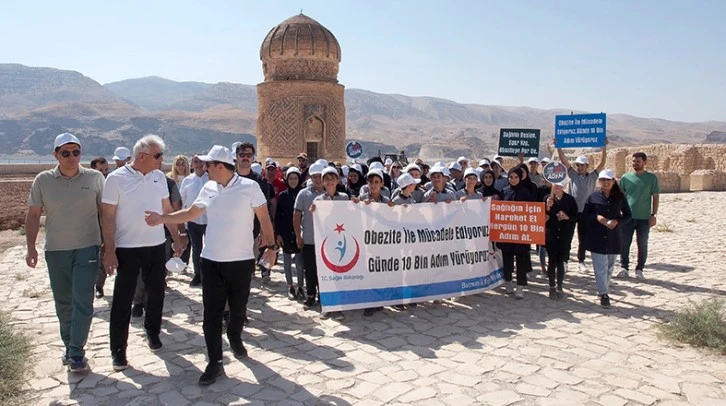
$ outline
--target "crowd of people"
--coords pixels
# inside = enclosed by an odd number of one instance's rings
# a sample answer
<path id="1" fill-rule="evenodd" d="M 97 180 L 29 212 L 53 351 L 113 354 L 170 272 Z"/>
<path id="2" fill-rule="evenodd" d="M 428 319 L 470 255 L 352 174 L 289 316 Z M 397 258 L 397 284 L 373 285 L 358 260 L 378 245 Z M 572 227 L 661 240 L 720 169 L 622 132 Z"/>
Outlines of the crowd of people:
<path id="1" fill-rule="evenodd" d="M 165 146 L 163 139 L 151 134 L 138 140 L 132 150 L 120 146 L 114 153 L 114 171 L 104 157 L 93 158 L 90 170 L 80 165 L 82 146 L 78 138 L 68 132 L 55 137 L 53 153 L 59 165 L 36 176 L 30 192 L 26 228 L 28 266 L 35 267 L 38 261 L 36 242 L 42 212 L 46 215 L 45 256 L 65 350 L 61 361 L 74 373 L 88 369 L 85 348 L 93 312 L 93 296 L 103 298 L 105 277 L 116 274 L 110 320 L 110 346 L 114 370 L 128 369 L 126 350 L 131 317 L 144 317 L 147 346 L 154 352 L 163 347 L 160 336 L 168 260 L 177 256 L 194 270 L 189 286 L 201 286 L 204 309 L 203 328 L 209 362 L 198 383 L 208 386 L 224 373 L 222 362 L 222 335 L 225 328 L 231 351 L 237 359 L 248 356 L 241 337 L 252 278 L 258 268 L 263 283 L 269 280 L 271 269 L 281 255 L 289 299 L 300 301 L 306 310 L 320 305 L 312 218 L 317 200 L 351 200 L 358 204 L 410 205 L 477 199 L 546 202 L 545 246 L 536 247 L 541 270 L 533 270 L 530 245 L 506 243 L 495 244 L 502 256 L 505 293 L 522 300 L 529 275 L 547 274 L 550 299 L 560 299 L 574 234 L 577 229 L 579 270 L 586 272 L 586 252 L 590 251 L 600 305 L 610 307 L 608 288 L 618 254 L 621 258 L 619 277 L 629 277 L 629 255 L 634 233 L 638 248 L 635 276 L 644 279 L 649 229 L 656 224 L 659 191 L 657 177 L 646 170 L 647 158 L 643 153 L 633 154 L 633 171 L 623 175 L 618 183 L 613 170 L 606 169 L 607 149 L 603 148 L 598 166 L 591 169 L 588 157 L 580 156 L 572 166 L 563 152 L 558 150 L 559 159 L 567 169 L 569 182 L 550 184 L 539 170 L 550 160 L 519 157 L 519 163 L 506 170 L 501 155 L 475 162 L 463 157 L 447 164 L 440 161 L 429 166 L 419 158 L 411 163 L 373 157 L 364 162 L 345 164 L 318 159 L 311 163 L 306 153 L 299 153 L 297 161 L 282 165 L 270 158 L 257 162 L 254 144 L 237 142 L 229 148 L 216 145 L 205 155 L 176 156 L 166 177 L 161 171 Z M 342 312 L 321 313 L 321 318 L 344 319 Z M 364 309 L 364 316 L 371 316 L 382 308 Z"/>

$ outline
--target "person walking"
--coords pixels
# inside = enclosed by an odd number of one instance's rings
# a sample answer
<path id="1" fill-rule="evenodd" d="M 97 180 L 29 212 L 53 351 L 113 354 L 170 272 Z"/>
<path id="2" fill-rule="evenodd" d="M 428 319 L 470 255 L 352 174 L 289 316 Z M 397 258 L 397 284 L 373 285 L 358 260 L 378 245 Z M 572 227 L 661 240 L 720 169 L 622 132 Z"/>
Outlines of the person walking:
<path id="1" fill-rule="evenodd" d="M 632 212 L 632 220 L 623 225 L 623 242 L 621 250 L 621 270 L 616 277 L 623 278 L 629 277 L 629 258 L 633 235 L 636 234 L 637 242 L 637 261 L 635 269 L 636 278 L 640 280 L 645 279 L 643 272 L 647 260 L 648 248 L 649 230 L 656 225 L 659 206 L 659 183 L 656 175 L 646 170 L 647 160 L 647 155 L 641 151 L 632 155 L 632 166 L 634 171 L 624 174 L 620 180 L 620 186 L 626 197 Z"/>
<path id="2" fill-rule="evenodd" d="M 545 246 L 548 255 L 547 273 L 549 281 L 549 298 L 555 300 L 561 298 L 563 291 L 563 283 L 565 272 L 565 265 L 566 257 L 570 251 L 573 235 L 578 213 L 577 203 L 573 197 L 564 191 L 564 183 L 553 184 L 554 192 L 543 199 L 546 203 Z"/>
<path id="3" fill-rule="evenodd" d="M 283 267 L 288 288 L 288 298 L 291 300 L 305 300 L 304 285 L 304 279 L 305 275 L 303 254 L 298 246 L 296 241 L 293 221 L 295 200 L 302 189 L 301 178 L 301 171 L 296 167 L 289 167 L 286 173 L 286 181 L 287 189 L 281 192 L 278 197 L 278 201 L 276 209 L 274 226 L 277 245 L 282 248 L 283 254 Z M 297 288 L 293 282 L 292 267 L 293 255 L 297 276 Z"/>
<path id="4" fill-rule="evenodd" d="M 201 252 L 203 248 L 203 238 L 206 232 L 207 220 L 206 214 L 202 214 L 197 218 L 186 223 L 187 232 L 191 245 L 191 254 L 194 271 L 193 277 L 189 284 L 190 287 L 196 287 L 201 285 Z M 195 200 L 196 200 L 204 185 L 209 181 L 209 177 L 206 171 L 204 162 L 199 159 L 198 155 L 194 155 L 191 161 L 191 165 L 194 170 L 194 172 L 183 179 L 180 188 L 183 209 L 190 208 Z"/>
<path id="5" fill-rule="evenodd" d="M 25 264 L 34 269 L 38 264 L 36 241 L 40 226 L 41 215 L 45 212 L 45 258 L 62 340 L 65 347 L 61 362 L 69 367 L 70 372 L 81 372 L 87 370 L 88 366 L 85 356 L 85 349 L 93 315 L 93 294 L 97 273 L 101 235 L 98 218 L 103 190 L 104 176 L 98 171 L 80 166 L 81 154 L 81 144 L 77 137 L 69 133 L 63 133 L 56 137 L 53 144 L 53 154 L 58 163 L 55 168 L 41 172 L 34 178 L 28 201 L 29 206 L 25 221 L 27 251 Z"/>
<path id="6" fill-rule="evenodd" d="M 140 272 L 147 291 L 144 327 L 148 346 L 153 352 L 161 349 L 160 335 L 165 289 L 165 239 L 162 227 L 147 227 L 144 221 L 144 211 L 172 212 L 166 178 L 158 168 L 165 146 L 164 141 L 156 135 L 147 135 L 137 141 L 133 149 L 133 162 L 113 172 L 107 177 L 103 191 L 101 220 L 104 240 L 104 254 L 103 263 L 109 276 L 117 272 L 111 309 L 109 333 L 113 368 L 118 371 L 128 368 L 126 353 L 132 304 L 139 274 Z M 176 255 L 180 255 L 186 246 L 187 240 L 177 225 L 171 225 L 167 227 L 171 235 Z"/>
<path id="7" fill-rule="evenodd" d="M 95 297 L 98 299 L 105 297 L 104 287 L 107 276 L 104 268 L 101 261 L 99 260 L 98 265 L 97 277 L 95 287 Z M 94 169 L 102 173 L 104 180 L 108 173 L 109 165 L 106 159 L 102 157 L 97 157 L 91 160 L 90 165 L 91 169 Z M 99 253 L 99 258 L 100 258 L 101 253 Z"/>
<path id="8" fill-rule="evenodd" d="M 308 169 L 309 179 L 311 182 L 311 187 L 304 187 L 298 194 L 295 200 L 293 218 L 293 230 L 295 233 L 297 247 L 302 250 L 304 262 L 305 276 L 305 282 L 307 297 L 304 303 L 304 308 L 308 309 L 315 306 L 318 286 L 315 245 L 314 244 L 314 230 L 312 214 L 310 210 L 314 199 L 318 196 L 324 194 L 324 187 L 322 179 L 322 174 L 324 167 L 320 164 L 312 164 Z"/>
<path id="9" fill-rule="evenodd" d="M 474 168 L 468 168 L 464 171 L 464 175 L 463 179 L 464 183 L 464 187 L 456 192 L 456 197 L 462 200 L 481 199 L 484 197 L 483 194 L 476 189 L 478 182 L 479 176 Z"/>
<path id="10" fill-rule="evenodd" d="M 620 252 L 622 245 L 621 231 L 624 224 L 630 221 L 632 214 L 626 198 L 616 181 L 614 171 L 607 169 L 599 173 L 598 180 L 600 189 L 592 193 L 586 201 L 584 209 L 581 215 L 585 217 L 588 223 L 588 229 L 585 247 L 591 253 L 596 282 L 597 290 L 601 306 L 607 308 L 611 306 L 609 295 L 609 286 L 615 263 L 616 257 Z"/>

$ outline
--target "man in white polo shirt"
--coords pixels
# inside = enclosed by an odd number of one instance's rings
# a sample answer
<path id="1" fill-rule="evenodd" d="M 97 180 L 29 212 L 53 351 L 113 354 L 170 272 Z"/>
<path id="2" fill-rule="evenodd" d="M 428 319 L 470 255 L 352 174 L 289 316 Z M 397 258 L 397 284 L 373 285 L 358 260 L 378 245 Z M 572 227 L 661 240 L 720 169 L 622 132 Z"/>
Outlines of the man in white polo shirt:
<path id="1" fill-rule="evenodd" d="M 194 203 L 189 207 L 174 213 L 162 215 L 148 210 L 146 222 L 152 226 L 192 221 L 207 213 L 206 243 L 202 252 L 202 278 L 204 313 L 203 330 L 208 353 L 208 365 L 199 380 L 199 385 L 210 385 L 224 374 L 222 347 L 222 322 L 225 305 L 229 301 L 230 321 L 227 327 L 227 336 L 234 356 L 239 359 L 247 357 L 247 351 L 242 342 L 241 335 L 251 280 L 254 272 L 256 254 L 253 250 L 253 230 L 255 215 L 259 220 L 266 247 L 263 258 L 271 263 L 276 259 L 274 234 L 267 207 L 267 201 L 257 182 L 240 176 L 236 173 L 233 153 L 225 147 L 216 145 L 207 154 L 199 157 L 205 164 L 210 181 L 205 184 Z"/>
<path id="2" fill-rule="evenodd" d="M 163 227 L 147 227 L 144 218 L 144 211 L 172 212 L 165 175 L 158 168 L 158 161 L 162 159 L 165 144 L 161 138 L 155 135 L 147 135 L 136 142 L 133 151 L 134 161 L 114 171 L 106 179 L 102 202 L 102 228 L 104 239 L 104 255 L 103 262 L 108 275 L 118 272 L 115 282 L 111 312 L 109 334 L 114 370 L 128 369 L 126 351 L 132 303 L 139 273 L 146 287 L 146 312 L 144 325 L 148 347 L 155 352 L 163 346 L 159 339 L 165 290 L 165 238 Z M 168 226 L 175 251 L 180 256 L 187 244 L 187 238 L 181 236 L 178 224 Z"/>
<path id="3" fill-rule="evenodd" d="M 197 198 L 203 186 L 209 181 L 209 177 L 206 171 L 204 162 L 200 160 L 198 156 L 193 155 L 191 162 L 194 172 L 183 179 L 180 189 L 182 204 L 184 209 L 191 207 L 193 203 Z M 192 221 L 187 222 L 187 229 L 192 248 L 192 261 L 194 269 L 194 276 L 189 285 L 193 287 L 201 285 L 201 253 L 203 245 L 203 237 L 206 232 L 207 218 L 205 214 Z"/>

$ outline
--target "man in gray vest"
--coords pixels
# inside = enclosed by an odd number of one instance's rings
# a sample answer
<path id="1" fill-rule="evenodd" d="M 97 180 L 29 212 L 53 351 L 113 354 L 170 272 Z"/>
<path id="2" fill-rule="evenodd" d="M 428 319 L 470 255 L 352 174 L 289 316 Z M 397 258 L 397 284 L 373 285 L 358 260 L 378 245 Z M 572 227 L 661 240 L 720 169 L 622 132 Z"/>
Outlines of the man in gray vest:
<path id="1" fill-rule="evenodd" d="M 84 347 L 87 341 L 93 314 L 93 294 L 98 268 L 101 233 L 98 220 L 105 177 L 98 171 L 84 168 L 80 165 L 81 145 L 78 139 L 69 132 L 56 136 L 54 143 L 54 155 L 59 164 L 53 169 L 44 171 L 37 175 L 33 183 L 29 198 L 29 207 L 25 222 L 27 249 L 26 262 L 29 267 L 35 268 L 38 262 L 38 253 L 35 246 L 42 212 L 46 215 L 45 228 L 46 232 L 45 255 L 62 340 L 65 346 L 62 362 L 73 372 L 81 372 L 87 369 Z"/>

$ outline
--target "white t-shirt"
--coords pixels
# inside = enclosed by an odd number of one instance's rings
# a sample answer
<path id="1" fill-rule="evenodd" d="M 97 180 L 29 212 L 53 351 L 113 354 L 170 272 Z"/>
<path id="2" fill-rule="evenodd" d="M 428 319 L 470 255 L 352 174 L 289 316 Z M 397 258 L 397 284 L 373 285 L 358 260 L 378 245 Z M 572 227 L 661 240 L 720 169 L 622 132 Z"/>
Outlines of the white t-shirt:
<path id="1" fill-rule="evenodd" d="M 182 200 L 182 204 L 184 209 L 191 207 L 196 200 L 202 188 L 209 180 L 208 174 L 206 172 L 201 176 L 194 174 L 189 175 L 182 180 L 180 188 L 179 187 Z M 201 215 L 198 219 L 191 221 L 194 223 L 202 225 L 207 224 L 207 218 L 206 213 Z"/>
<path id="2" fill-rule="evenodd" d="M 266 204 L 266 199 L 257 182 L 239 176 L 236 173 L 225 188 L 213 180 L 206 183 L 193 204 L 198 207 L 205 208 L 208 222 L 205 237 L 205 243 L 200 257 L 217 262 L 231 262 L 255 259 L 256 255 L 253 251 L 253 231 L 255 214 L 254 210 Z"/>
<path id="3" fill-rule="evenodd" d="M 126 165 L 109 174 L 106 179 L 101 203 L 116 205 L 116 231 L 115 238 L 117 248 L 151 247 L 162 244 L 166 241 L 163 225 L 153 227 L 147 226 L 144 211 L 163 212 L 162 201 L 169 198 L 166 176 L 161 171 L 155 170 L 144 175 L 130 166 Z"/>

